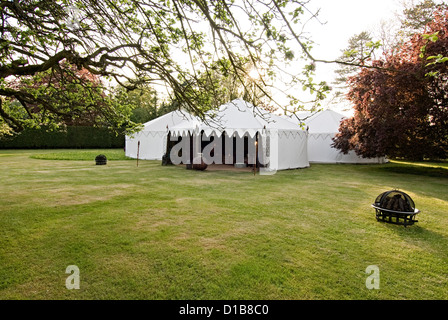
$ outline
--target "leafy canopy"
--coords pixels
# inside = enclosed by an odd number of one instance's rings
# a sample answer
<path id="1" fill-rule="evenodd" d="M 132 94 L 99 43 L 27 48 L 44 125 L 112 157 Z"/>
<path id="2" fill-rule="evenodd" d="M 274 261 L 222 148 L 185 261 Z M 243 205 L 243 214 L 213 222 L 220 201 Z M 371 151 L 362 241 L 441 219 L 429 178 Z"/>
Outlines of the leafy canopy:
<path id="1" fill-rule="evenodd" d="M 121 85 L 128 89 L 133 89 L 144 84 L 155 84 L 168 87 L 172 99 L 180 106 L 195 114 L 202 115 L 209 108 L 217 107 L 220 102 L 216 97 L 223 96 L 228 89 L 217 84 L 216 80 L 223 76 L 227 79 L 234 79 L 255 102 L 281 106 L 270 93 L 281 73 L 290 87 L 297 84 L 316 94 L 316 101 L 322 100 L 329 89 L 327 83 L 313 83 L 314 62 L 319 61 L 310 54 L 312 43 L 302 32 L 306 20 L 315 16 L 307 8 L 308 1 L 286 0 L 265 1 L 259 0 L 234 1 L 230 0 L 155 0 L 149 1 L 127 0 L 70 0 L 47 1 L 34 0 L 14 1 L 1 1 L 2 37 L 0 41 L 0 128 L 5 131 L 11 130 L 20 131 L 25 127 L 45 123 L 61 124 L 61 118 L 77 117 L 92 109 L 98 121 L 112 127 L 119 127 L 128 123 L 130 112 L 125 106 L 110 102 L 105 79 Z M 73 108 L 67 105 L 59 106 L 56 91 L 53 99 L 44 98 L 43 83 L 32 92 L 12 84 L 17 81 L 26 81 L 35 77 L 47 77 L 57 73 L 79 88 L 73 92 L 89 97 L 88 91 L 102 90 L 97 92 L 94 99 Z M 101 79 L 94 86 L 88 81 L 82 81 L 71 68 L 63 68 L 65 62 L 79 70 L 84 70 Z M 241 56 L 248 60 L 261 77 L 248 85 L 248 70 L 242 68 Z M 304 70 L 289 68 L 289 63 L 300 60 Z M 297 105 L 301 101 L 296 97 L 290 96 L 292 105 Z M 219 68 L 216 61 L 226 61 Z M 64 89 L 53 85 L 53 91 Z M 12 100 L 20 102 L 11 107 Z M 101 98 L 104 103 L 95 103 Z"/>

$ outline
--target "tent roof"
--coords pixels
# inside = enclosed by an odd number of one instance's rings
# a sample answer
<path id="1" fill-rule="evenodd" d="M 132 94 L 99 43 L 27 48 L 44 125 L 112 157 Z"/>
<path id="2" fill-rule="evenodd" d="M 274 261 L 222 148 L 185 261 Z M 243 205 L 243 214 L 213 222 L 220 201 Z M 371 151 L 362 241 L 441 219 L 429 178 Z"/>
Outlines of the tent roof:
<path id="1" fill-rule="evenodd" d="M 294 113 L 296 114 L 286 115 L 281 115 L 280 117 L 294 123 L 300 123 L 305 124 L 305 121 L 315 114 L 317 112 L 307 111 L 298 111 Z"/>
<path id="2" fill-rule="evenodd" d="M 219 107 L 217 111 L 212 110 L 205 115 L 205 122 L 196 117 L 182 122 L 175 126 L 170 128 L 173 134 L 181 135 L 187 132 L 193 133 L 195 131 L 204 131 L 207 136 L 214 134 L 221 135 L 224 131 L 231 136 L 236 133 L 241 137 L 247 133 L 252 137 L 258 132 L 264 129 L 295 130 L 295 131 L 302 130 L 299 126 L 285 119 L 255 107 L 252 104 L 241 99 L 236 99 Z"/>
<path id="3" fill-rule="evenodd" d="M 339 113 L 329 109 L 322 111 L 318 112 L 302 111 L 296 113 L 297 116 L 304 121 L 304 122 L 309 129 L 309 133 L 337 133 L 339 130 L 340 122 L 346 117 Z M 293 116 L 281 116 L 285 119 L 294 123 L 299 123 L 299 121 L 296 117 L 292 115 Z"/>
<path id="4" fill-rule="evenodd" d="M 337 133 L 339 130 L 340 123 L 345 117 L 341 114 L 332 110 L 329 109 L 322 111 L 315 114 L 306 120 L 304 121 L 309 128 L 309 133 Z"/>
<path id="5" fill-rule="evenodd" d="M 161 116 L 148 122 L 144 123 L 144 127 L 143 131 L 160 131 L 167 132 L 167 125 L 169 129 L 170 128 L 188 119 L 191 119 L 191 115 L 183 111 L 176 110 Z"/>

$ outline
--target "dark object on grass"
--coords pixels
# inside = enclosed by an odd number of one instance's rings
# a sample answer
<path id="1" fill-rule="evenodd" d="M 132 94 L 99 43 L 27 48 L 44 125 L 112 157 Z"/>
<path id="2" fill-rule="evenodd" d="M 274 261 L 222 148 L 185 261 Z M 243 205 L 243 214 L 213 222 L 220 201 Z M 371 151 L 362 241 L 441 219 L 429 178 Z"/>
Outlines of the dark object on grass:
<path id="1" fill-rule="evenodd" d="M 101 154 L 97 156 L 96 157 L 95 159 L 96 165 L 106 165 L 107 163 L 107 159 L 105 155 Z"/>
<path id="2" fill-rule="evenodd" d="M 372 206 L 376 212 L 376 217 L 378 221 L 407 226 L 412 225 L 416 222 L 419 222 L 415 218 L 420 211 L 415 208 L 415 204 L 411 197 L 407 194 L 403 192 L 396 190 L 391 190 L 381 194 L 376 198 L 375 202 Z"/>
<path id="3" fill-rule="evenodd" d="M 170 155 L 167 153 L 165 153 L 162 157 L 162 165 L 165 166 L 169 165 L 173 165 L 172 160 L 171 162 Z"/>
<path id="4" fill-rule="evenodd" d="M 202 171 L 206 170 L 208 166 L 203 160 L 202 156 L 199 156 L 193 159 L 192 169 L 200 171 Z"/>

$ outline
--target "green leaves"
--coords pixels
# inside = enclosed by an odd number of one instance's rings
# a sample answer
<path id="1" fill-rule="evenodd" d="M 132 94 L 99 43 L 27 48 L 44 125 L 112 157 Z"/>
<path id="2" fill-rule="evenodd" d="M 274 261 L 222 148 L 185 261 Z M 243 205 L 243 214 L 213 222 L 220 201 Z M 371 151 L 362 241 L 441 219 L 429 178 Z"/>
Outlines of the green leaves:
<path id="1" fill-rule="evenodd" d="M 438 64 L 442 64 L 448 62 L 448 57 L 445 57 L 441 54 L 436 55 L 438 56 L 431 56 L 427 57 L 427 60 L 434 60 L 426 64 L 426 67 L 434 66 Z M 440 71 L 436 70 L 437 71 L 431 71 L 425 74 L 425 76 L 432 77 L 438 77 L 436 76 L 440 75 Z"/>
<path id="2" fill-rule="evenodd" d="M 423 37 L 424 40 L 428 40 L 432 42 L 434 42 L 438 41 L 439 37 L 438 38 L 439 31 L 436 32 L 432 34 L 424 34 Z"/>
<path id="3" fill-rule="evenodd" d="M 427 57 L 426 56 L 426 61 L 430 61 L 424 66 L 427 67 L 435 66 L 438 64 L 443 64 L 447 62 L 448 62 L 448 57 L 447 57 L 442 54 L 439 54 L 435 55 L 431 55 Z M 422 39 L 428 41 L 432 43 L 435 43 L 439 41 L 439 35 L 440 31 L 437 31 L 437 32 L 429 34 L 424 34 L 422 35 Z M 440 71 L 436 70 L 433 70 L 426 73 L 425 76 L 430 77 L 436 77 L 440 75 Z M 420 53 L 419 57 L 422 59 L 425 57 L 427 49 L 428 44 L 426 44 L 420 49 Z"/>
<path id="4" fill-rule="evenodd" d="M 432 62 L 427 64 L 426 66 L 433 65 L 437 63 L 443 63 L 448 62 L 448 57 L 445 57 L 441 54 L 436 55 L 438 56 L 431 56 L 427 57 L 427 60 L 435 60 Z"/>
<path id="5" fill-rule="evenodd" d="M 110 96 L 99 83 L 75 80 L 64 82 L 59 74 L 65 61 L 75 68 L 108 80 L 112 85 L 149 83 L 158 85 L 171 99 L 191 112 L 200 115 L 206 110 L 216 106 L 219 100 L 239 94 L 250 98 L 255 105 L 275 105 L 273 96 L 270 91 L 276 81 L 282 81 L 281 87 L 306 84 L 318 101 L 326 87 L 314 82 L 311 68 L 302 73 L 301 65 L 310 65 L 315 60 L 311 55 L 312 43 L 302 31 L 308 20 L 316 17 L 306 6 L 307 2 L 284 0 L 279 1 L 247 0 L 242 1 L 226 0 L 157 0 L 151 1 L 117 0 L 35 1 L 21 1 L 19 11 L 11 1 L 2 5 L 3 31 L 0 43 L 0 80 L 12 75 L 18 79 L 16 83 L 2 83 L 2 95 L 12 100 L 20 98 L 23 108 L 42 122 L 62 123 L 66 121 L 77 122 L 84 118 L 94 122 L 115 125 L 129 121 L 126 104 L 115 105 Z M 247 80 L 247 65 L 263 71 L 263 76 L 255 82 Z M 12 117 L 18 124 L 22 120 L 19 115 Z"/>
<path id="6" fill-rule="evenodd" d="M 352 57 L 359 53 L 359 50 L 355 49 L 350 49 L 352 50 L 347 50 L 343 52 L 343 55 L 346 57 Z"/>

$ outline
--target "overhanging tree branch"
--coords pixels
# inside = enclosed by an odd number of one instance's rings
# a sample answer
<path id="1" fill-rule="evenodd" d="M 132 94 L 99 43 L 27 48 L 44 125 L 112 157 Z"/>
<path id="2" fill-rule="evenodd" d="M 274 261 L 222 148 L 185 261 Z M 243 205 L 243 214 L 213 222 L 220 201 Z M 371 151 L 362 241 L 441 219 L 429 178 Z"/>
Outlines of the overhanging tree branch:
<path id="1" fill-rule="evenodd" d="M 17 81 L 23 84 L 31 77 L 35 83 L 42 84 L 38 89 L 28 82 L 27 87 L 33 93 L 24 97 L 19 90 L 9 96 L 5 93 L 3 97 L 22 99 L 28 118 L 45 119 L 61 119 L 61 113 L 68 117 L 71 111 L 76 118 L 83 108 L 77 102 L 71 108 L 67 102 L 84 92 L 84 111 L 90 110 L 95 102 L 92 96 L 104 101 L 113 99 L 97 93 L 101 83 L 93 84 L 76 80 L 75 73 L 65 63 L 76 66 L 78 72 L 112 78 L 131 89 L 145 83 L 163 83 L 178 105 L 197 115 L 203 115 L 209 108 L 217 106 L 219 99 L 227 89 L 221 86 L 217 79 L 234 79 L 233 87 L 243 87 L 245 92 L 252 92 L 253 104 L 283 106 L 270 91 L 283 69 L 284 60 L 297 60 L 289 47 L 294 40 L 299 44 L 309 62 L 340 63 L 336 61 L 317 60 L 313 57 L 302 34 L 297 34 L 292 25 L 306 14 L 310 20 L 316 16 L 304 9 L 309 1 L 282 1 L 246 0 L 236 3 L 229 0 L 178 0 L 170 1 L 106 0 L 46 1 L 30 0 L 26 1 L 1 1 L 2 37 L 0 44 L 0 77 L 3 87 L 10 87 Z M 252 67 L 267 73 L 258 81 L 249 81 L 246 58 Z M 106 122 L 110 122 L 114 117 L 111 106 L 100 103 L 96 111 L 107 116 Z M 323 97 L 326 86 L 310 83 L 310 75 L 306 84 L 316 92 L 316 102 Z M 289 83 L 285 83 L 284 88 L 288 88 L 301 81 L 302 71 L 291 72 Z M 49 76 L 52 70 L 62 70 L 63 85 L 59 87 L 52 83 L 59 78 Z M 127 122 L 126 118 L 117 119 L 117 124 Z M 51 85 L 41 83 L 41 79 L 51 81 Z M 249 24 L 238 23 L 239 19 L 247 20 Z M 300 100 L 295 96 L 292 100 L 292 104 Z M 307 69 L 306 74 L 311 75 L 313 70 Z M 217 61 L 226 62 L 218 67 Z"/>

